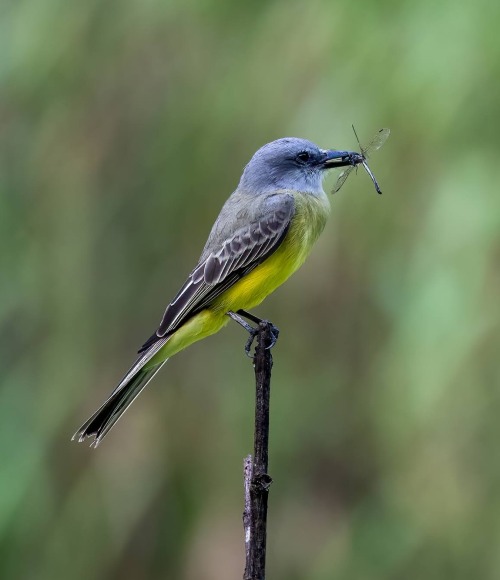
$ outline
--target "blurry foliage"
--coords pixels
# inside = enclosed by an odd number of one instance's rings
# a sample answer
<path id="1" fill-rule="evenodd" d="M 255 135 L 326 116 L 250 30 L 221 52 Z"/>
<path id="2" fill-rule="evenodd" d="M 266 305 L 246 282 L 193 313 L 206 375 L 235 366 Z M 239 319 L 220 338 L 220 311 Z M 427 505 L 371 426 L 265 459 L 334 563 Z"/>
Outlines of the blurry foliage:
<path id="1" fill-rule="evenodd" d="M 482 2 L 330 2 L 326 0 L 249 2 L 194 0 L 175 2 L 24 0 L 3 3 L 0 24 L 0 149 L 1 315 L 2 325 L 0 412 L 0 574 L 1 578 L 73 579 L 152 578 L 220 580 L 239 578 L 243 570 L 242 503 L 242 458 L 251 448 L 253 401 L 252 370 L 242 350 L 246 338 L 236 324 L 174 358 L 97 451 L 69 443 L 69 436 L 115 385 L 197 259 L 213 221 L 252 153 L 263 143 L 287 134 L 309 138 L 326 147 L 354 148 L 351 122 L 365 140 L 381 126 L 392 127 L 392 136 L 371 164 L 385 194 L 379 198 L 362 170 L 332 200 L 332 219 L 304 269 L 258 309 L 283 331 L 275 350 L 270 471 L 275 480 L 270 503 L 269 577 L 278 580 L 496 579 L 500 577 L 499 337 L 500 233 L 499 163 L 500 75 L 499 4 Z"/>

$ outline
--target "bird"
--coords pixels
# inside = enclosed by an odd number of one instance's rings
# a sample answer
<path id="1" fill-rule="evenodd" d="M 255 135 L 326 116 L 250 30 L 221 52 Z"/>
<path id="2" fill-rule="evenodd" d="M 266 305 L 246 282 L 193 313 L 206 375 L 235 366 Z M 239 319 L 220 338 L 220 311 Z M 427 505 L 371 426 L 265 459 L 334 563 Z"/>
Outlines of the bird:
<path id="1" fill-rule="evenodd" d="M 329 169 L 362 163 L 362 156 L 355 152 L 321 148 L 309 140 L 293 137 L 286 137 L 271 142 L 258 149 L 244 169 L 237 187 L 224 204 L 211 230 L 198 262 L 177 294 L 167 307 L 157 329 L 138 351 L 138 358 L 99 409 L 78 429 L 72 438 L 82 442 L 88 437 L 94 438 L 91 445 L 97 447 L 128 408 L 169 358 L 193 343 L 219 331 L 232 319 L 249 331 L 250 338 L 246 346 L 247 355 L 256 331 L 247 321 L 259 323 L 260 319 L 249 312 L 288 279 L 304 262 L 325 226 L 330 210 L 330 203 L 323 187 L 323 178 Z M 278 338 L 276 329 L 273 342 Z"/>

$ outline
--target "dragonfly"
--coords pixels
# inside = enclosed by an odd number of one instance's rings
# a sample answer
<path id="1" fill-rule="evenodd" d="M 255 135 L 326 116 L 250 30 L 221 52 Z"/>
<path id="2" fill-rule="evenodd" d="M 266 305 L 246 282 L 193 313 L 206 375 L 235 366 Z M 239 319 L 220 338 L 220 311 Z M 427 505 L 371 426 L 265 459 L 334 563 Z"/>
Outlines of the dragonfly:
<path id="1" fill-rule="evenodd" d="M 383 194 L 376 179 L 366 161 L 372 153 L 382 147 L 389 136 L 391 130 L 387 128 L 380 129 L 366 147 L 363 147 L 360 142 L 353 124 L 352 127 L 360 148 L 361 153 L 352 154 L 350 160 L 352 164 L 341 172 L 334 186 L 333 193 L 338 192 L 352 171 L 360 164 L 362 165 L 372 180 L 372 181 L 378 194 Z"/>

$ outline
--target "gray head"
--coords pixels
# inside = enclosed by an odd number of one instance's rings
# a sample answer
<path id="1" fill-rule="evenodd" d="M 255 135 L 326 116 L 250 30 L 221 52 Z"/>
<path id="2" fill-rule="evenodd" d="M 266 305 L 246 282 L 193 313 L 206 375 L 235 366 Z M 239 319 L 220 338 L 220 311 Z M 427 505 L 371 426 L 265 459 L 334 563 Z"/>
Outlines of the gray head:
<path id="1" fill-rule="evenodd" d="M 315 194 L 322 191 L 322 181 L 327 169 L 351 164 L 348 158 L 350 153 L 346 151 L 323 150 L 313 143 L 305 139 L 291 137 L 279 139 L 265 145 L 256 152 L 245 168 L 238 188 L 257 194 L 282 189 L 292 190 Z"/>

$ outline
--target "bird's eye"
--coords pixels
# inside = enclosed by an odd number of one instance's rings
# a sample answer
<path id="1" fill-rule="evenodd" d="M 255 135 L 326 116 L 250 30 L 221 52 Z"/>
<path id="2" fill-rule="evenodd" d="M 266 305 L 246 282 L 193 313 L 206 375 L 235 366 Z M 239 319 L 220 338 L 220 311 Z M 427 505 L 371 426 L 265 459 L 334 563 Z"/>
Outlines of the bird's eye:
<path id="1" fill-rule="evenodd" d="M 310 155 L 307 151 L 303 151 L 298 154 L 296 158 L 297 160 L 298 161 L 302 163 L 307 163 L 310 159 Z"/>

